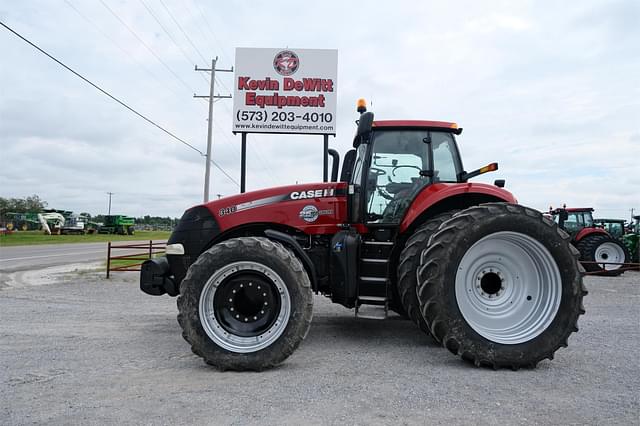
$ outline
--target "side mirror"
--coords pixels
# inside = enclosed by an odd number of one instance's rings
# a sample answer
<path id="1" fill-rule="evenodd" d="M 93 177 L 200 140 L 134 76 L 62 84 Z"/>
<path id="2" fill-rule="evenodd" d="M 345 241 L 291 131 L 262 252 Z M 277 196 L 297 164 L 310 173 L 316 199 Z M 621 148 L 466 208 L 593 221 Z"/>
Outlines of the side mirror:
<path id="1" fill-rule="evenodd" d="M 498 163 L 490 163 L 490 164 L 479 169 L 475 170 L 471 172 L 464 172 L 460 173 L 459 178 L 459 180 L 464 182 L 471 178 L 472 178 L 485 173 L 494 171 L 498 170 Z"/>
<path id="2" fill-rule="evenodd" d="M 566 221 L 568 218 L 568 212 L 565 210 L 560 210 L 559 213 L 559 217 L 561 221 Z"/>

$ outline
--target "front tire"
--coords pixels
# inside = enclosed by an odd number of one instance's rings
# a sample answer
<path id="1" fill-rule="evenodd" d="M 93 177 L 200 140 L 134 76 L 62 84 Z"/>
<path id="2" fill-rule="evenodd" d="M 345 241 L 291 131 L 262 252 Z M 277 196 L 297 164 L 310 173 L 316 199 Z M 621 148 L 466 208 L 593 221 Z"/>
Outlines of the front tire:
<path id="1" fill-rule="evenodd" d="M 587 293 L 583 285 L 578 262 L 578 252 L 569 243 L 570 237 L 537 211 L 519 205 L 499 203 L 489 203 L 462 211 L 440 227 L 424 254 L 418 274 L 418 296 L 424 317 L 433 337 L 453 353 L 479 366 L 520 368 L 532 367 L 545 358 L 552 359 L 558 348 L 567 346 L 568 337 L 577 330 L 577 319 L 584 311 L 582 300 Z"/>
<path id="2" fill-rule="evenodd" d="M 205 362 L 221 370 L 263 370 L 279 364 L 292 354 L 306 336 L 311 323 L 313 300 L 309 278 L 302 264 L 292 252 L 277 242 L 261 237 L 233 238 L 217 244 L 205 252 L 193 263 L 181 285 L 178 301 L 178 321 L 183 330 L 183 337 L 191 344 L 193 352 L 203 358 Z"/>

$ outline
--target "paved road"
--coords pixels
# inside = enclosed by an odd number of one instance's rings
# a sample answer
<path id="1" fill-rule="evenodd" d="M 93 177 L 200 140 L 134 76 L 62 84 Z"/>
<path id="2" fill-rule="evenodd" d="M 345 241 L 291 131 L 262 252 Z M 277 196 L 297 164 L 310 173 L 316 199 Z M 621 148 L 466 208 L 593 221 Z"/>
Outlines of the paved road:
<path id="1" fill-rule="evenodd" d="M 101 242 L 99 243 L 61 244 L 21 246 L 0 247 L 0 273 L 5 273 L 28 270 L 75 263 L 80 263 L 106 260 L 107 252 L 107 242 Z M 124 250 L 118 250 L 118 255 L 130 254 L 135 252 L 139 252 L 144 250 L 136 250 L 132 251 Z M 138 242 L 130 241 L 120 243 L 124 244 L 147 243 L 149 241 L 142 241 Z"/>
<path id="2" fill-rule="evenodd" d="M 580 331 L 569 339 L 569 348 L 558 351 L 553 361 L 543 361 L 537 368 L 517 371 L 476 368 L 451 355 L 408 321 L 395 316 L 386 321 L 356 320 L 352 312 L 317 295 L 311 332 L 299 348 L 281 367 L 260 373 L 217 372 L 193 354 L 180 335 L 174 298 L 148 296 L 139 291 L 135 273 L 119 273 L 107 282 L 101 274 L 66 275 L 60 282 L 44 286 L 0 289 L 0 424 L 251 424 L 264 425 L 337 424 L 440 424 L 509 425 L 532 424 L 639 424 L 640 414 L 640 272 L 629 272 L 618 278 L 588 277 L 586 283 L 590 293 L 585 299 L 587 314 L 580 319 Z"/>

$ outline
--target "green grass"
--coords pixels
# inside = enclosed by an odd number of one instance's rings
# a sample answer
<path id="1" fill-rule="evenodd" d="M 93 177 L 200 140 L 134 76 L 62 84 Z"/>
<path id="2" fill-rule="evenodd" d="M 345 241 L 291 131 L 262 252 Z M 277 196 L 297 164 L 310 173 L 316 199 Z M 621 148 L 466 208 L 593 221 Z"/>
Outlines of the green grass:
<path id="1" fill-rule="evenodd" d="M 46 235 L 40 231 L 18 231 L 8 235 L 0 235 L 0 246 L 18 246 L 29 245 L 52 244 L 61 244 L 78 243 L 131 241 L 146 241 L 150 240 L 157 241 L 163 241 L 169 238 L 171 232 L 165 231 L 136 231 L 135 235 L 128 236 L 105 234 L 79 235 Z"/>

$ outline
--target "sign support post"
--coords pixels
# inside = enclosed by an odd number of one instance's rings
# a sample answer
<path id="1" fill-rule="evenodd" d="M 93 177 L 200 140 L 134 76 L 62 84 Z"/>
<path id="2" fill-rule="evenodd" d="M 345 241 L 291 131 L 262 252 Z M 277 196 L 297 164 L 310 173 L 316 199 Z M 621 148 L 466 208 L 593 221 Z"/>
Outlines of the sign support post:
<path id="1" fill-rule="evenodd" d="M 240 193 L 244 193 L 246 190 L 246 153 L 247 133 L 242 131 L 241 136 L 241 174 L 240 189 Z"/>
<path id="2" fill-rule="evenodd" d="M 324 140 L 324 144 L 323 165 L 323 182 L 328 182 L 328 158 L 329 152 L 328 154 L 329 146 L 329 137 L 328 133 L 323 135 Z"/>

